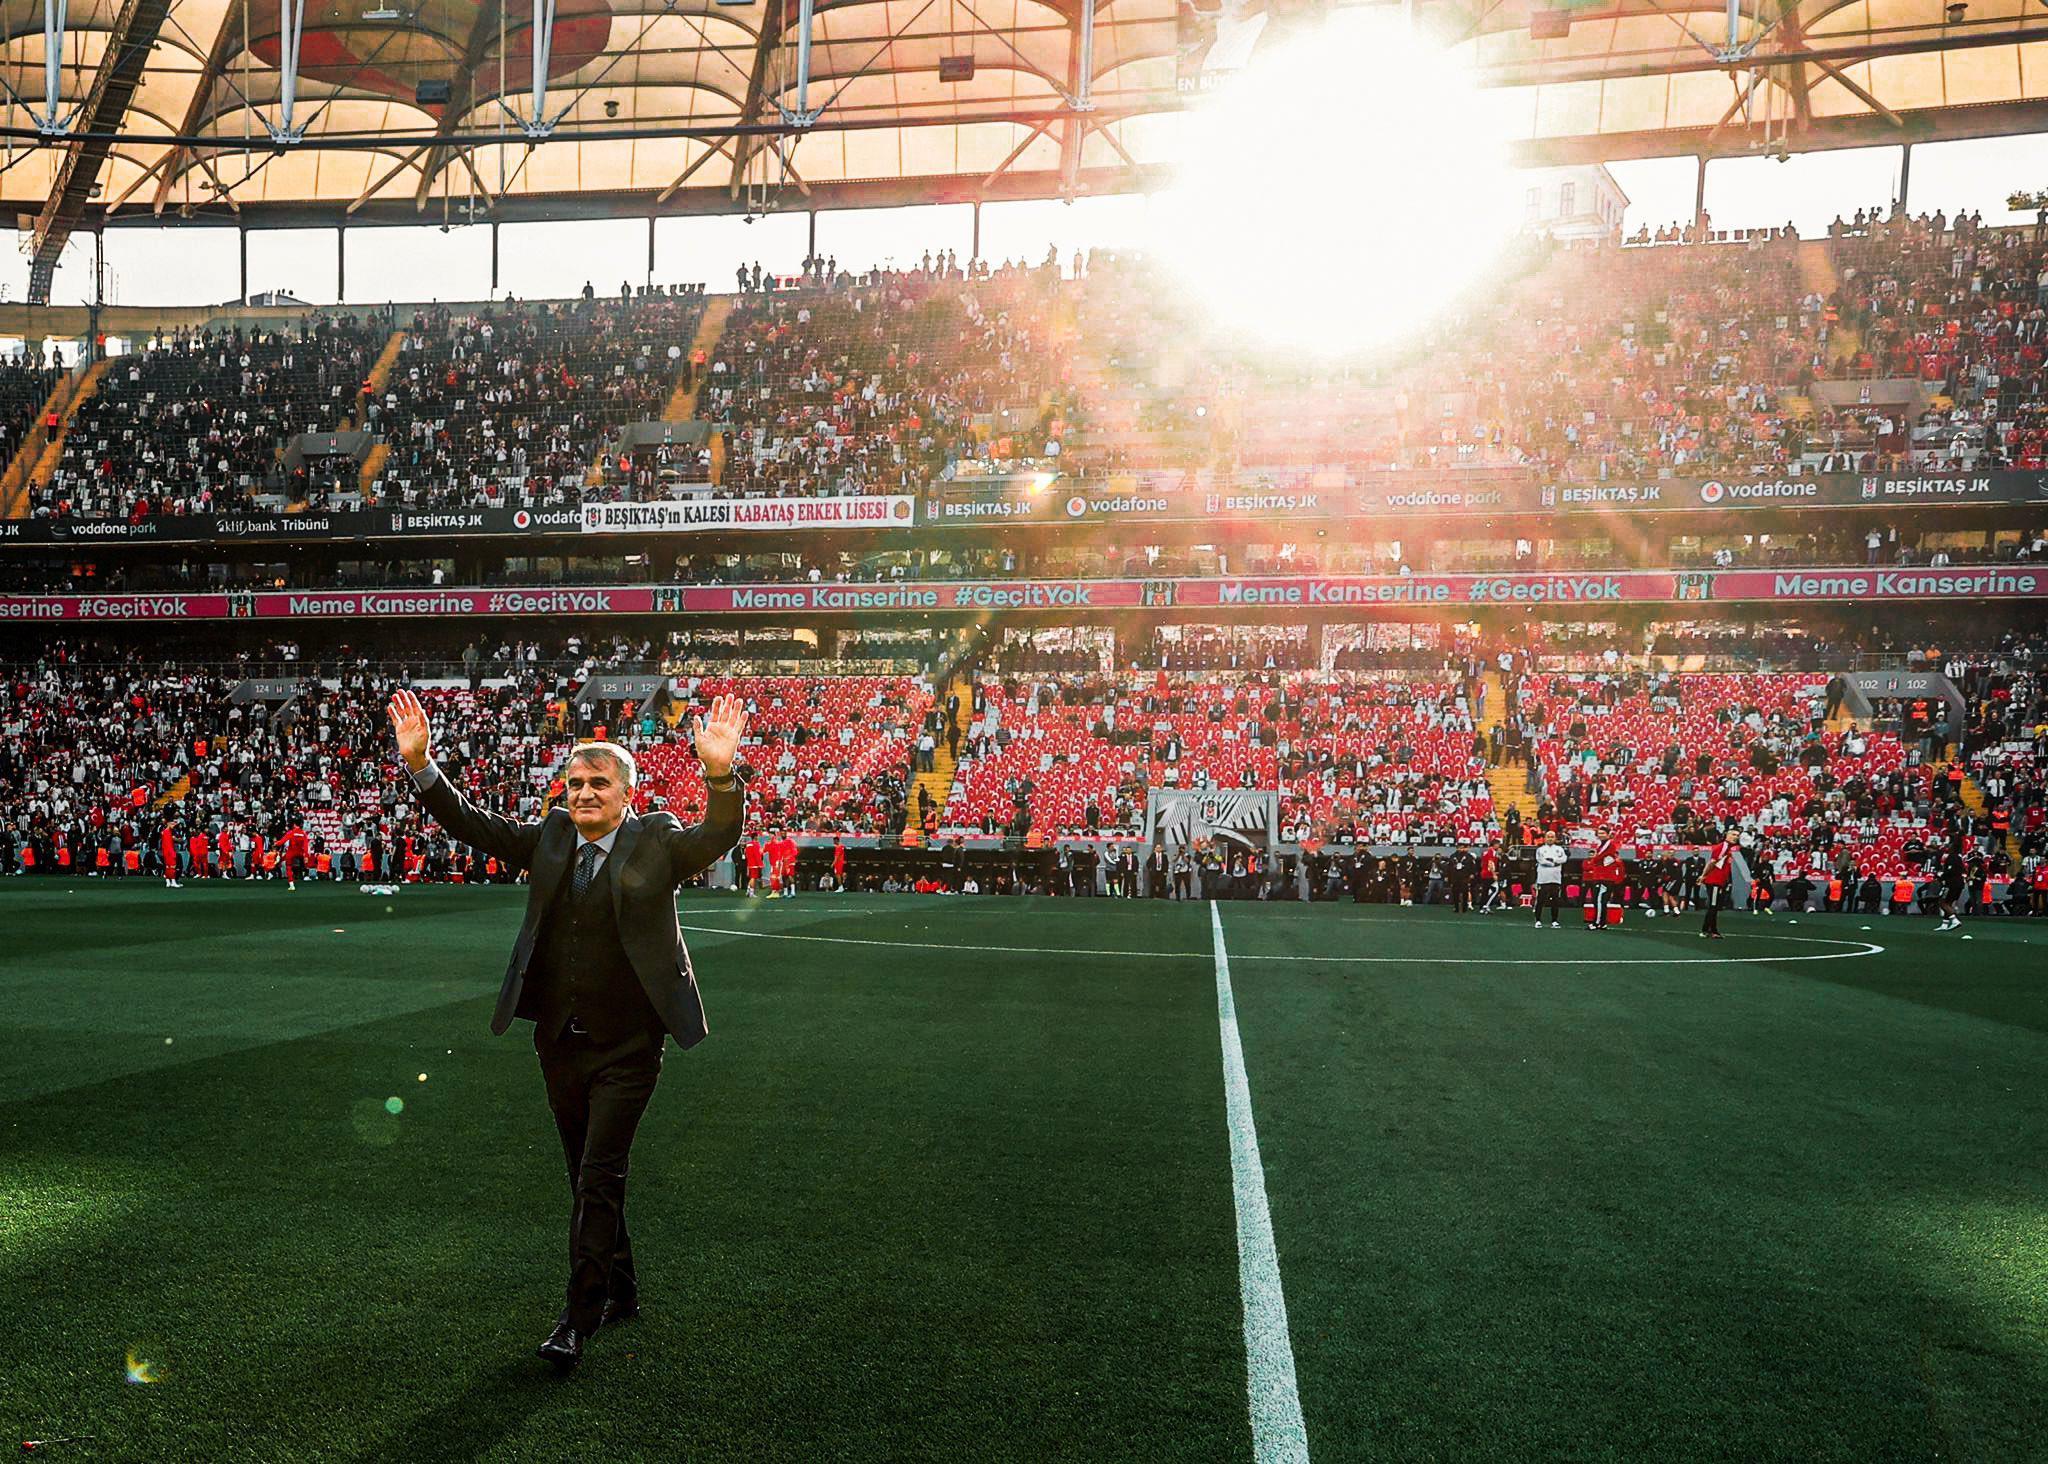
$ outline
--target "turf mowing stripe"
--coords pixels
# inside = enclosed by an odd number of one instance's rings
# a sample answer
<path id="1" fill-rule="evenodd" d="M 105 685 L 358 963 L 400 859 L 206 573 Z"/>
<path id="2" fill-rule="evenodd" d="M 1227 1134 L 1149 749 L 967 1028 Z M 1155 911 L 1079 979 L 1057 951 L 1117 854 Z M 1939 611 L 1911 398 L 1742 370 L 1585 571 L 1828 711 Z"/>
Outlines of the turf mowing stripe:
<path id="1" fill-rule="evenodd" d="M 1230 979 L 1229 961 L 1219 907 L 1211 900 L 1212 933 L 1237 1227 L 1250 1420 L 1256 1464 L 1309 1460 L 1281 1280 Z"/>

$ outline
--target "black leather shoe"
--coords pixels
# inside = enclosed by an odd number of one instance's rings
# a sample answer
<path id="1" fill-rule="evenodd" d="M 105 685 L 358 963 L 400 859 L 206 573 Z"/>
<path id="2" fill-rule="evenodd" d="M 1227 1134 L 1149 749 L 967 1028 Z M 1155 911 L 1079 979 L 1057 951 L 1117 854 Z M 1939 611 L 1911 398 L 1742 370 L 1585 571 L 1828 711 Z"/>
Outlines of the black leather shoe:
<path id="1" fill-rule="evenodd" d="M 604 1306 L 600 1323 L 600 1327 L 608 1327 L 621 1323 L 636 1320 L 640 1313 L 640 1307 L 636 1297 L 623 1298 L 608 1298 Z"/>
<path id="2" fill-rule="evenodd" d="M 554 1363 L 558 1369 L 565 1372 L 575 1367 L 581 1358 L 584 1340 L 583 1335 L 565 1321 L 558 1323 L 548 1338 L 538 1349 L 538 1355 Z"/>

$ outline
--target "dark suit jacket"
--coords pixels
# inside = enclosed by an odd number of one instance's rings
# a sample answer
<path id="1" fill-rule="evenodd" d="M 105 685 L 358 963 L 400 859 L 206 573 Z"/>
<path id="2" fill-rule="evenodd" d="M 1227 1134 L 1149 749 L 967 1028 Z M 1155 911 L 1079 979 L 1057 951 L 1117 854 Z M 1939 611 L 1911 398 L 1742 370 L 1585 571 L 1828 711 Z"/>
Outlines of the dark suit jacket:
<path id="1" fill-rule="evenodd" d="M 686 1049 L 703 1040 L 708 1031 L 700 993 L 678 923 L 674 897 L 677 887 L 709 866 L 737 842 L 743 822 L 744 782 L 728 792 L 711 792 L 704 822 L 686 829 L 672 813 L 626 816 L 606 862 L 621 939 L 641 984 L 668 1032 Z M 493 1034 L 503 1034 L 514 1018 L 543 917 L 570 868 L 579 839 L 569 811 L 559 806 L 539 821 L 518 821 L 481 810 L 464 798 L 444 773 L 418 793 L 426 809 L 453 837 L 530 874 L 528 903 L 491 1024 Z"/>

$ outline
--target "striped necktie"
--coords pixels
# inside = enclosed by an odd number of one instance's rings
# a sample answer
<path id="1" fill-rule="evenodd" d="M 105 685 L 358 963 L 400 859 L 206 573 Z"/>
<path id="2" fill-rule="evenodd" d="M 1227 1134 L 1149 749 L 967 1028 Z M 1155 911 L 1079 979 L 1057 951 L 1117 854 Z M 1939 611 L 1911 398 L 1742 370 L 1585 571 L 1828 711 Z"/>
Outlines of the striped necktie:
<path id="1" fill-rule="evenodd" d="M 580 897 L 586 892 L 594 877 L 598 856 L 602 850 L 596 842 L 586 842 L 580 850 L 577 868 L 575 872 L 573 889 L 576 896 Z"/>

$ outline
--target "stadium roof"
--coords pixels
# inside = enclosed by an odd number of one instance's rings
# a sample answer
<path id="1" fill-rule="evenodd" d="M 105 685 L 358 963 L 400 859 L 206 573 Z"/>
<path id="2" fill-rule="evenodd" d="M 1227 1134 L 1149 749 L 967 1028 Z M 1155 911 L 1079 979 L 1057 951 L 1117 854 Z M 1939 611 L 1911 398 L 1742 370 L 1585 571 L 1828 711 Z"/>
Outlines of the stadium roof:
<path id="1" fill-rule="evenodd" d="M 175 216 L 262 225 L 422 222 L 429 209 L 499 220 L 828 207 L 1122 191 L 1145 185 L 1166 158 L 1184 101 L 1225 53 L 1239 57 L 1312 14 L 1316 0 L 1064 0 L 816 0 L 806 47 L 799 0 L 69 0 L 0 0 L 6 30 L 0 195 L 36 233 L 31 298 L 45 298 L 59 251 L 73 229 Z M 1598 0 L 1554 12 L 1521 0 L 1423 0 L 1418 22 L 1471 54 L 1485 79 L 1523 95 L 1522 158 L 1538 163 L 1860 145 L 2035 131 L 2048 124 L 2048 13 L 2030 15 L 2023 0 L 1974 0 L 1952 21 L 1940 0 L 1736 0 Z"/>

